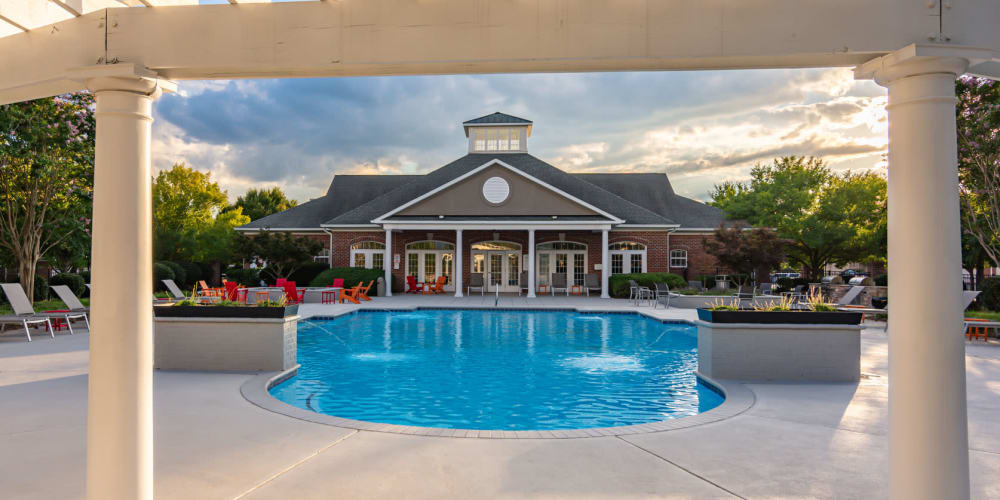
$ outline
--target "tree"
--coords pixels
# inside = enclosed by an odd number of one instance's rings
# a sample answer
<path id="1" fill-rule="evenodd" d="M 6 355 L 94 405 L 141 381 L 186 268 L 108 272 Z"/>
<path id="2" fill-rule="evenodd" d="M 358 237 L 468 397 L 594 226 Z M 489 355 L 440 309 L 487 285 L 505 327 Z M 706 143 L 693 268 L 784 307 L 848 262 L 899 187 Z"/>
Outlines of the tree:
<path id="1" fill-rule="evenodd" d="M 958 97 L 957 114 L 957 134 L 959 183 L 963 232 L 972 236 L 982 248 L 986 255 L 995 265 L 1000 266 L 1000 85 L 988 79 L 963 76 L 956 81 L 956 93 Z"/>
<path id="2" fill-rule="evenodd" d="M 288 233 L 267 231 L 262 231 L 258 234 L 251 237 L 240 235 L 238 246 L 241 253 L 248 256 L 254 256 L 265 261 L 266 267 L 261 271 L 275 278 L 286 278 L 307 263 L 312 262 L 313 256 L 317 255 L 323 248 L 322 243 L 307 237 L 297 237 Z"/>
<path id="3" fill-rule="evenodd" d="M 152 188 L 153 212 L 154 254 L 156 260 L 209 262 L 213 264 L 217 281 L 222 262 L 227 261 L 234 255 L 237 236 L 233 228 L 248 223 L 250 219 L 242 213 L 242 208 L 230 206 L 226 192 L 213 182 L 209 173 L 199 172 L 182 164 L 176 164 L 169 170 L 160 172 L 154 180 Z"/>
<path id="4" fill-rule="evenodd" d="M 242 213 L 250 218 L 250 220 L 257 220 L 271 214 L 286 210 L 297 205 L 297 201 L 288 199 L 279 187 L 275 186 L 270 189 L 250 189 L 245 195 L 238 197 L 233 206 L 242 208 Z"/>
<path id="5" fill-rule="evenodd" d="M 781 238 L 772 230 L 761 228 L 749 230 L 742 223 L 727 227 L 723 225 L 715 230 L 713 239 L 704 241 L 706 252 L 716 257 L 719 263 L 728 268 L 736 274 L 740 287 L 747 284 L 741 277 L 749 277 L 751 273 L 756 273 L 758 283 L 770 275 L 771 271 L 778 268 L 786 259 L 785 249 L 789 242 Z"/>
<path id="6" fill-rule="evenodd" d="M 21 284 L 29 297 L 34 297 L 34 277 L 38 262 L 43 256 L 70 238 L 86 238 L 91 215 L 93 179 L 94 139 L 93 96 L 88 93 L 76 93 L 0 106 L 0 246 L 8 250 L 17 264 Z M 67 245 L 66 249 L 80 249 L 79 240 L 77 245 Z"/>
<path id="7" fill-rule="evenodd" d="M 871 172 L 834 174 L 820 159 L 791 156 L 775 159 L 772 165 L 756 165 L 751 172 L 751 180 L 747 183 L 728 182 L 715 186 L 711 204 L 724 210 L 728 219 L 744 220 L 755 226 L 775 229 L 779 237 L 790 240 L 787 250 L 789 262 L 804 267 L 808 278 L 817 280 L 826 264 L 885 258 L 886 184 L 884 177 Z"/>

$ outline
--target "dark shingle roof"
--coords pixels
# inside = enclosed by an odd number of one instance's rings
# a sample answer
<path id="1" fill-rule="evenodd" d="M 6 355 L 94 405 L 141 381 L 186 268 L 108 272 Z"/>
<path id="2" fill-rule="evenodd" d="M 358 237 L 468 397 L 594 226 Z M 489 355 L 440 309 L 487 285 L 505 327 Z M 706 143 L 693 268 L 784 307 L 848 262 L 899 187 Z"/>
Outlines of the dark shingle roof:
<path id="1" fill-rule="evenodd" d="M 335 175 L 325 195 L 284 211 L 273 214 L 251 222 L 241 227 L 241 229 L 276 228 L 319 228 L 321 224 L 332 217 L 348 211 L 421 176 L 409 175 Z"/>
<path id="2" fill-rule="evenodd" d="M 491 114 L 463 122 L 463 125 L 501 124 L 532 124 L 532 121 L 499 112 L 496 112 Z"/>
<path id="3" fill-rule="evenodd" d="M 724 212 L 718 208 L 675 194 L 667 175 L 654 173 L 618 174 L 599 173 L 601 174 L 575 174 L 576 176 L 680 224 L 682 228 L 717 228 L 725 219 Z"/>
<path id="4" fill-rule="evenodd" d="M 569 174 L 526 153 L 489 154 L 470 154 L 403 185 L 398 188 L 355 209 L 328 220 L 326 224 L 333 225 L 366 223 L 495 159 L 499 160 L 566 193 L 633 224 L 674 224 L 670 219 L 632 203 L 579 177 Z"/>

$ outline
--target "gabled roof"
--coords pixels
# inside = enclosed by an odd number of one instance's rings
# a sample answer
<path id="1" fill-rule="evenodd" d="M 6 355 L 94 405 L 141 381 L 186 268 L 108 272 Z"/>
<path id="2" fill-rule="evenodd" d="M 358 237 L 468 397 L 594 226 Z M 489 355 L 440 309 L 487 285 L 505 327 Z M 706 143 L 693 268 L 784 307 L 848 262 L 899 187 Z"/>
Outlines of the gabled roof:
<path id="1" fill-rule="evenodd" d="M 496 112 L 491 114 L 487 115 L 463 122 L 463 125 L 476 125 L 499 124 L 514 124 L 529 125 L 533 123 L 532 121 L 499 112 Z"/>
<path id="2" fill-rule="evenodd" d="M 662 173 L 631 173 L 627 174 L 598 173 L 594 174 L 573 174 L 621 197 L 627 197 L 630 201 L 676 222 L 683 228 L 717 228 L 725 219 L 725 214 L 721 209 L 675 194 L 667 175 Z"/>
<path id="3" fill-rule="evenodd" d="M 371 201 L 327 221 L 325 226 L 366 224 L 413 200 L 490 162 L 498 160 L 571 196 L 582 200 L 631 224 L 675 225 L 672 220 L 630 202 L 579 177 L 569 174 L 526 153 L 489 154 L 470 154 L 401 186 Z"/>
<path id="4" fill-rule="evenodd" d="M 244 225 L 237 229 L 248 230 L 266 228 L 298 229 L 302 228 L 319 229 L 321 224 L 332 216 L 346 212 L 400 186 L 422 176 L 410 175 L 335 175 L 325 195 L 278 213 L 272 214 Z"/>

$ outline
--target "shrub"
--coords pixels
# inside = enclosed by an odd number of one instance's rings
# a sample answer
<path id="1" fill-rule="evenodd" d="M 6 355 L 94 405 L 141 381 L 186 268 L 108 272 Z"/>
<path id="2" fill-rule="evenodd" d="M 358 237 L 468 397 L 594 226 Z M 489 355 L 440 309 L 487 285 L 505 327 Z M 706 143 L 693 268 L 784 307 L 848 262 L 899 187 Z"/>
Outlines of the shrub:
<path id="1" fill-rule="evenodd" d="M 665 283 L 672 289 L 679 289 L 687 287 L 687 283 L 682 276 L 670 273 L 637 273 L 633 274 L 616 274 L 611 276 L 609 280 L 610 293 L 612 297 L 621 298 L 629 298 L 629 280 L 635 280 L 640 286 L 653 287 L 655 283 Z"/>
<path id="2" fill-rule="evenodd" d="M 174 281 L 179 287 L 184 288 L 192 284 L 187 278 L 185 269 L 179 264 L 174 262 L 168 261 L 162 261 L 163 264 L 169 267 L 174 274 Z"/>
<path id="3" fill-rule="evenodd" d="M 982 292 L 978 298 L 983 307 L 987 310 L 992 311 L 1000 311 L 1000 278 L 994 277 L 983 280 Z"/>
<path id="4" fill-rule="evenodd" d="M 304 285 L 310 283 L 322 272 L 328 269 L 330 269 L 328 264 L 320 262 L 311 262 L 304 265 L 290 274 L 288 278 L 289 281 L 294 281 L 298 284 Z"/>
<path id="5" fill-rule="evenodd" d="M 52 277 L 49 283 L 50 285 L 66 285 L 77 297 L 82 297 L 86 290 L 85 281 L 80 275 L 72 273 L 61 273 Z"/>
<path id="6" fill-rule="evenodd" d="M 234 267 L 226 270 L 225 273 L 226 277 L 231 281 L 235 281 L 238 283 L 248 287 L 258 286 L 260 281 L 259 270 L 255 269 L 246 269 Z"/>
<path id="7" fill-rule="evenodd" d="M 193 285 L 203 278 L 201 267 L 193 262 L 180 262 L 179 264 L 183 269 L 185 274 L 187 286 Z"/>
<path id="8" fill-rule="evenodd" d="M 169 266 L 161 262 L 155 262 L 153 266 L 154 291 L 161 291 L 166 288 L 162 281 L 162 280 L 175 278 L 173 271 Z"/>
<path id="9" fill-rule="evenodd" d="M 91 273 L 90 269 L 85 271 L 81 271 L 79 274 L 84 281 L 85 285 L 91 283 Z M 90 288 L 85 286 L 84 287 L 83 294 L 78 296 L 83 297 L 90 297 Z"/>
<path id="10" fill-rule="evenodd" d="M 342 267 L 338 268 L 331 268 L 322 272 L 308 284 L 312 287 L 320 287 L 331 286 L 335 278 L 343 278 L 345 287 L 351 287 L 357 285 L 359 281 L 367 285 L 369 281 L 376 280 L 384 275 L 384 269 L 369 269 L 357 267 Z M 372 291 L 374 292 L 374 285 Z"/>
<path id="11" fill-rule="evenodd" d="M 886 274 L 883 274 L 879 275 L 874 278 L 874 282 L 876 286 L 888 286 L 888 275 Z"/>
<path id="12" fill-rule="evenodd" d="M 40 301 L 47 300 L 49 296 L 49 282 L 45 278 L 36 275 L 35 278 L 33 298 L 34 301 Z"/>

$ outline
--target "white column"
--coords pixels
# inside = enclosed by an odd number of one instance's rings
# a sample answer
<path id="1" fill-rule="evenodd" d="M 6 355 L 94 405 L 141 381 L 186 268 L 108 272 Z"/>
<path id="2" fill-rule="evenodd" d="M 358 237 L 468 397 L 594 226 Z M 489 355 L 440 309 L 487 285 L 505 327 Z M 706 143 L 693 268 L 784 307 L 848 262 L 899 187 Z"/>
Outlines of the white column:
<path id="1" fill-rule="evenodd" d="M 889 489 L 891 499 L 966 499 L 970 494 L 966 402 L 965 345 L 961 330 L 962 310 L 961 261 L 954 84 L 956 76 L 964 72 L 968 61 L 955 57 L 916 57 L 906 58 L 886 56 L 873 78 L 888 88 L 889 144 L 888 221 L 889 322 Z"/>
<path id="2" fill-rule="evenodd" d="M 386 296 L 391 296 L 392 278 L 392 230 L 385 230 L 385 246 L 384 269 L 384 279 L 386 283 Z"/>
<path id="3" fill-rule="evenodd" d="M 528 291 L 527 298 L 536 298 L 536 271 L 535 242 L 535 230 L 531 228 L 528 232 L 528 244 L 529 248 L 528 259 Z"/>
<path id="4" fill-rule="evenodd" d="M 455 297 L 463 297 L 463 252 L 462 229 L 456 229 L 456 253 L 454 275 L 455 273 Z"/>
<path id="5" fill-rule="evenodd" d="M 609 230 L 602 230 L 602 236 L 601 240 L 602 248 L 602 264 L 601 277 L 602 281 L 601 292 L 601 298 L 610 298 L 609 291 L 610 262 L 609 253 Z"/>
<path id="6" fill-rule="evenodd" d="M 151 171 L 150 155 L 152 102 L 161 94 L 156 81 L 127 78 L 97 78 L 87 83 L 96 96 L 96 149 L 94 183 L 92 252 L 92 298 L 88 401 L 86 487 L 88 499 L 153 499 L 152 326 L 152 288 Z"/>

